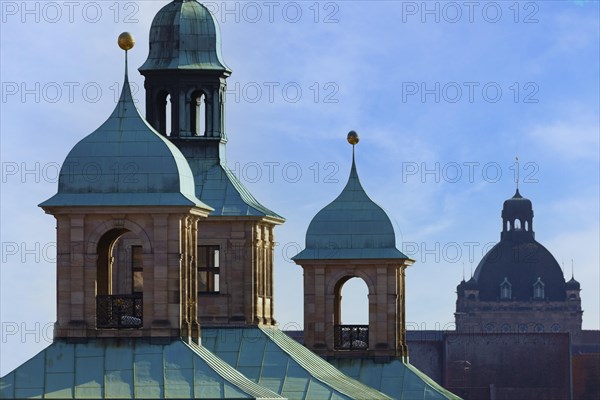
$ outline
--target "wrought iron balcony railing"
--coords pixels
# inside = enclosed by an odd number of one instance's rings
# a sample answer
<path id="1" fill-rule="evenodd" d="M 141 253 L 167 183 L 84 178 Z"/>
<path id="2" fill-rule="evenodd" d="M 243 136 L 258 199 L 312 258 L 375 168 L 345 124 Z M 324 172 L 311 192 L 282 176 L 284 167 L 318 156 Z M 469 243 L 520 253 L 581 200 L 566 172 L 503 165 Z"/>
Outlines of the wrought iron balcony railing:
<path id="1" fill-rule="evenodd" d="M 334 348 L 337 350 L 367 350 L 369 346 L 369 329 L 368 325 L 334 325 Z"/>
<path id="2" fill-rule="evenodd" d="M 143 324 L 143 299 L 141 294 L 135 294 L 131 295 L 98 295 L 96 298 L 97 314 L 97 318 L 96 322 L 97 328 L 115 328 L 119 329 L 130 328 L 141 328 Z"/>

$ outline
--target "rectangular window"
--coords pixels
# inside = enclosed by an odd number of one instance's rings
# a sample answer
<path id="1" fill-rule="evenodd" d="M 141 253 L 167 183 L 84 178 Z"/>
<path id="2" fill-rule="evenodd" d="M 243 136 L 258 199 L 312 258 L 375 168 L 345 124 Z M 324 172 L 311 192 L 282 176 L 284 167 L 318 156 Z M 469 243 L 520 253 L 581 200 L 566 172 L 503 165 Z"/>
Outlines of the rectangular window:
<path id="1" fill-rule="evenodd" d="M 131 246 L 132 262 L 132 293 L 134 294 L 143 293 L 143 250 L 142 246 Z"/>
<path id="2" fill-rule="evenodd" d="M 219 246 L 209 245 L 211 246 L 198 246 L 198 289 L 199 293 L 214 293 L 220 291 L 219 279 L 220 267 L 220 251 Z"/>

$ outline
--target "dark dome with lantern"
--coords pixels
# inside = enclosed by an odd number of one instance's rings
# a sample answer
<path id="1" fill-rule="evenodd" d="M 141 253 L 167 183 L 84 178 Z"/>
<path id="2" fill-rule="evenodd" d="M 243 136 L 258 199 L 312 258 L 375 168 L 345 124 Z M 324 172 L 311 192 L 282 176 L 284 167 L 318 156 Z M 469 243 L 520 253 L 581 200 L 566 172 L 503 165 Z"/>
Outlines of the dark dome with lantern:
<path id="1" fill-rule="evenodd" d="M 554 257 L 545 247 L 535 240 L 535 235 L 532 228 L 533 218 L 533 210 L 531 201 L 521 196 L 517 188 L 515 195 L 504 202 L 502 213 L 503 225 L 500 242 L 495 245 L 482 259 L 475 271 L 474 276 L 479 292 L 479 299 L 483 301 L 492 301 L 499 300 L 501 296 L 500 287 L 504 284 L 510 286 L 510 296 L 502 300 L 527 301 L 534 299 L 534 285 L 542 285 L 544 290 L 537 293 L 544 293 L 538 300 L 563 301 L 566 297 L 566 284 L 562 270 Z"/>

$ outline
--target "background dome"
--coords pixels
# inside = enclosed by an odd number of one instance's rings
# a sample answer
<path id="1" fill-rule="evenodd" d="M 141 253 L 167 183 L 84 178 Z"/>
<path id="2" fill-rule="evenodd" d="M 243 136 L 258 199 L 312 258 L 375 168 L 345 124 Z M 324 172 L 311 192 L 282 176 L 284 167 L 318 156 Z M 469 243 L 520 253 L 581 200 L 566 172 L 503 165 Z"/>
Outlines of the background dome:
<path id="1" fill-rule="evenodd" d="M 146 61 L 139 69 L 140 71 L 155 70 L 184 69 L 195 69 L 225 71 L 231 72 L 222 59 L 220 35 L 219 29 L 211 13 L 206 7 L 194 0 L 175 0 L 161 9 L 155 16 L 150 29 L 150 44 L 149 55 Z"/>
<path id="2" fill-rule="evenodd" d="M 565 301 L 565 282 L 563 273 L 558 263 L 550 252 L 546 248 L 536 241 L 515 242 L 504 240 L 494 246 L 484 257 L 479 264 L 474 275 L 479 287 L 479 299 L 483 301 L 494 301 L 500 298 L 500 285 L 506 277 L 512 286 L 512 299 L 519 301 L 530 301 L 533 296 L 533 285 L 539 277 L 544 284 L 545 298 L 551 301 Z"/>

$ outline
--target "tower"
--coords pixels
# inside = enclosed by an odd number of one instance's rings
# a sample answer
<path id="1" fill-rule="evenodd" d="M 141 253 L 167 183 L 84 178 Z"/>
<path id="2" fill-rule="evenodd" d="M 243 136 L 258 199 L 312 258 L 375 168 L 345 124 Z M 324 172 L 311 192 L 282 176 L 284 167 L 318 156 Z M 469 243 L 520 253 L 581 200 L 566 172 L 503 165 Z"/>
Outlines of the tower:
<path id="1" fill-rule="evenodd" d="M 198 224 L 212 209 L 195 196 L 192 172 L 180 151 L 145 122 L 133 103 L 126 71 L 122 92 L 116 108 L 104 124 L 77 144 L 69 153 L 60 172 L 58 194 L 39 205 L 48 213 L 54 215 L 57 221 L 57 306 L 58 316 L 55 328 L 55 338 L 147 337 L 169 339 L 183 336 L 199 343 L 199 327 L 197 313 L 196 253 Z M 125 234 L 135 238 L 139 244 L 133 268 L 118 262 L 113 252 L 119 241 Z M 120 44 L 126 51 L 133 47 L 133 40 L 125 34 L 120 37 Z"/>
<path id="2" fill-rule="evenodd" d="M 306 248 L 292 259 L 304 269 L 304 335 L 305 345 L 318 354 L 326 356 L 361 355 L 389 357 L 407 357 L 405 325 L 405 269 L 414 262 L 396 248 L 394 231 L 391 221 L 383 209 L 371 200 L 360 183 L 354 157 L 354 147 L 358 142 L 358 135 L 351 131 L 347 138 L 353 147 L 352 165 L 348 182 L 340 195 L 313 218 L 306 233 Z M 369 318 L 368 326 L 358 326 L 344 325 L 341 316 L 341 292 L 343 284 L 353 277 L 361 278 L 368 286 Z"/>
<path id="3" fill-rule="evenodd" d="M 150 31 L 150 48 L 147 60 L 139 69 L 145 78 L 147 121 L 182 152 L 191 168 L 195 181 L 195 195 L 214 210 L 208 216 L 205 227 L 198 235 L 199 317 L 202 324 L 215 326 L 228 325 L 271 325 L 275 323 L 273 293 L 274 226 L 285 222 L 282 217 L 260 204 L 227 166 L 226 157 L 225 108 L 226 79 L 232 73 L 223 60 L 218 26 L 207 8 L 195 0 L 175 0 L 163 7 L 154 18 Z M 171 100 L 170 104 L 165 104 L 168 96 Z M 171 123 L 167 126 L 169 112 Z"/>
<path id="4" fill-rule="evenodd" d="M 571 332 L 576 340 L 581 329 L 582 313 L 579 295 L 580 285 L 574 278 L 566 283 L 562 270 L 554 257 L 545 247 L 535 240 L 535 234 L 533 230 L 533 211 L 532 202 L 522 196 L 517 188 L 514 196 L 504 202 L 501 215 L 502 223 L 501 239 L 482 259 L 475 271 L 474 276 L 467 282 L 463 281 L 457 286 L 456 319 L 457 330 L 464 332 L 472 331 L 497 332 Z"/>
<path id="5" fill-rule="evenodd" d="M 224 122 L 224 102 L 226 86 L 226 79 L 232 72 L 225 64 L 221 55 L 220 33 L 211 13 L 206 7 L 194 0 L 175 0 L 162 8 L 153 20 L 150 32 L 150 46 L 148 60 L 138 69 L 145 77 L 147 121 L 159 132 L 175 139 L 201 139 L 206 143 L 204 147 L 214 148 L 218 144 L 226 142 Z M 171 125 L 167 127 L 167 116 L 171 112 Z M 166 103 L 170 96 L 170 104 Z"/>

